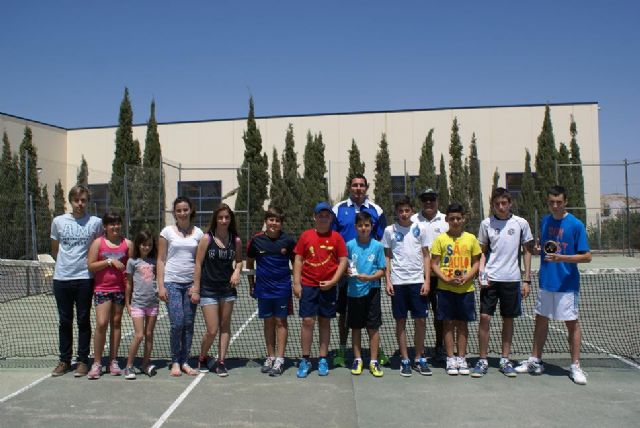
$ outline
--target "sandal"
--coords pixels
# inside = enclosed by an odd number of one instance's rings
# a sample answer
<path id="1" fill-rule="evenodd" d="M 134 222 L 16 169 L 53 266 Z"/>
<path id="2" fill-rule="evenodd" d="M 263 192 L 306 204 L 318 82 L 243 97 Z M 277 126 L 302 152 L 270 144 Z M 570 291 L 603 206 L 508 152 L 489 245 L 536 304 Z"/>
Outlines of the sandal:
<path id="1" fill-rule="evenodd" d="M 181 376 L 182 372 L 181 374 L 180 366 L 176 363 L 173 363 L 171 367 L 170 375 L 174 377 L 178 377 Z"/>
<path id="2" fill-rule="evenodd" d="M 189 364 L 186 363 L 181 366 L 181 371 L 190 376 L 195 376 L 199 374 L 198 370 L 192 368 Z"/>

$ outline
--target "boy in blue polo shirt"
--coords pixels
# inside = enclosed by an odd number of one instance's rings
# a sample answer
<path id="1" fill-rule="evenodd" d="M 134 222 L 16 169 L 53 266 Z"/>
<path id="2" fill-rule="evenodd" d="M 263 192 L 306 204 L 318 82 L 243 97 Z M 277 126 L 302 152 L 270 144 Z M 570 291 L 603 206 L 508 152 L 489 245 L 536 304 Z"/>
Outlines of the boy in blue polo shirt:
<path id="1" fill-rule="evenodd" d="M 379 242 L 371 239 L 372 217 L 369 213 L 362 211 L 355 215 L 357 237 L 347 243 L 348 255 L 349 259 L 347 301 L 347 323 L 352 332 L 352 340 L 354 360 L 351 372 L 355 375 L 361 374 L 363 366 L 361 351 L 361 330 L 366 327 L 369 335 L 371 357 L 369 369 L 373 376 L 382 378 L 383 372 L 378 361 L 378 350 L 380 341 L 379 328 L 382 323 L 380 296 L 380 279 L 384 274 L 386 265 L 383 245 Z"/>

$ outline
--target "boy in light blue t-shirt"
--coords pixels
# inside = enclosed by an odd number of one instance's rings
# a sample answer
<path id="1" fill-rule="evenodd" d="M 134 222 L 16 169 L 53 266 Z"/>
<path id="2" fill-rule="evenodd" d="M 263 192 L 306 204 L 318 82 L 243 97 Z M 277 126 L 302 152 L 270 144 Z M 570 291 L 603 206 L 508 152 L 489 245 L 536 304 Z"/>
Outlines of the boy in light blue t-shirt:
<path id="1" fill-rule="evenodd" d="M 384 376 L 377 358 L 380 339 L 378 330 L 382 322 L 380 296 L 380 280 L 384 274 L 386 263 L 382 243 L 371 239 L 372 218 L 369 213 L 362 211 L 356 214 L 356 223 L 357 237 L 347 243 L 348 256 L 350 261 L 348 272 L 349 276 L 347 294 L 347 323 L 352 332 L 352 339 L 354 358 L 351 372 L 355 375 L 361 374 L 363 367 L 361 352 L 361 330 L 366 327 L 369 335 L 371 355 L 369 369 L 373 376 L 378 377 Z"/>

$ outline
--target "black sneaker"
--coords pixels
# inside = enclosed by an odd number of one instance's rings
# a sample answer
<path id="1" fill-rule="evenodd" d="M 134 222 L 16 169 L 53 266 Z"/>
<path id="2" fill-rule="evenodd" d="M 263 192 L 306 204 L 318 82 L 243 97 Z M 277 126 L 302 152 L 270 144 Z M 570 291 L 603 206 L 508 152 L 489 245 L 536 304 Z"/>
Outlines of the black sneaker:
<path id="1" fill-rule="evenodd" d="M 227 377 L 228 375 L 228 371 L 225 366 L 224 363 L 221 363 L 219 362 L 216 367 L 216 374 L 220 377 Z"/>
<path id="2" fill-rule="evenodd" d="M 272 377 L 276 377 L 281 376 L 284 370 L 284 363 L 277 360 L 276 359 L 268 375 Z"/>
<path id="3" fill-rule="evenodd" d="M 401 376 L 405 377 L 409 377 L 412 375 L 411 368 L 409 360 L 403 360 L 405 361 L 401 361 L 400 370 L 400 372 Z"/>
<path id="4" fill-rule="evenodd" d="M 432 372 L 428 365 L 426 358 L 422 357 L 418 361 L 414 361 L 413 365 L 413 369 L 419 373 L 424 376 L 431 376 Z"/>
<path id="5" fill-rule="evenodd" d="M 261 368 L 261 373 L 270 373 L 274 365 L 275 359 L 274 357 L 267 357 L 264 362 Z"/>

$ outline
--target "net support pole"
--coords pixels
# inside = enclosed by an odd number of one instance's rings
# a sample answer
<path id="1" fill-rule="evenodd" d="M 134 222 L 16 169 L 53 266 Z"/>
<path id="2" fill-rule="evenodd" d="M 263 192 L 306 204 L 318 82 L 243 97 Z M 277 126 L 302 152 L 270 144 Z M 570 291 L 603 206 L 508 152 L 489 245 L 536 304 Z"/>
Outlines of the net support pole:
<path id="1" fill-rule="evenodd" d="M 27 150 L 24 151 L 25 167 L 24 194 L 25 234 L 25 257 L 28 257 L 29 251 L 29 234 L 30 230 L 29 221 L 29 188 L 28 184 L 29 170 L 29 155 Z"/>
<path id="2" fill-rule="evenodd" d="M 628 256 L 633 256 L 631 245 L 631 233 L 630 210 L 629 194 L 628 171 L 628 161 L 625 157 L 624 161 L 625 177 L 625 187 L 626 209 L 627 238 L 628 250 Z"/>

